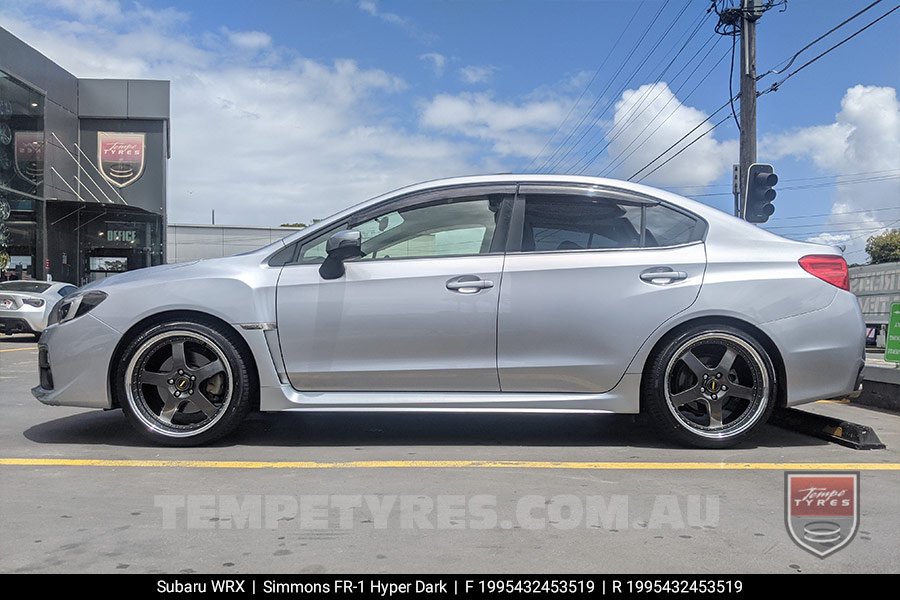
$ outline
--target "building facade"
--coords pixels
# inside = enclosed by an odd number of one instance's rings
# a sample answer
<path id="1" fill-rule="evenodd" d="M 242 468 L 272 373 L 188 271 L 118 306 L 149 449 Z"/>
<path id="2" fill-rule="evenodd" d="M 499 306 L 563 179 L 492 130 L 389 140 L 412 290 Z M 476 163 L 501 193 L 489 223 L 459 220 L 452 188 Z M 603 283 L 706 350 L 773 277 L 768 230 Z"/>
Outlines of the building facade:
<path id="1" fill-rule="evenodd" d="M 166 172 L 169 155 L 169 81 L 79 79 L 0 27 L 0 279 L 51 279 L 81 285 L 116 272 L 166 263 Z"/>
<path id="2" fill-rule="evenodd" d="M 212 258 L 220 258 L 254 250 L 279 240 L 299 230 L 299 228 L 197 224 L 168 224 L 167 229 L 167 263 L 177 263 Z"/>

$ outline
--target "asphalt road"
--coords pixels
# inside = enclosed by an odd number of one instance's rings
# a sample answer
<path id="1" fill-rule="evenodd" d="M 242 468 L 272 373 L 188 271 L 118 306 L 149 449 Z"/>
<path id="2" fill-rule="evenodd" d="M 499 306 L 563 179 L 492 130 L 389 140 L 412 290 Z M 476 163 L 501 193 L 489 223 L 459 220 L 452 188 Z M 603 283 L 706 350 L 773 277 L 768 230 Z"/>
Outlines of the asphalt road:
<path id="1" fill-rule="evenodd" d="M 36 351 L 34 342 L 0 337 L 0 572 L 532 572 L 900 572 L 900 416 L 846 404 L 817 402 L 808 409 L 871 425 L 888 447 L 885 451 L 858 451 L 769 426 L 747 446 L 725 451 L 690 450 L 659 441 L 649 427 L 624 416 L 398 415 L 255 415 L 229 439 L 209 448 L 175 449 L 151 447 L 133 433 L 119 411 L 105 412 L 42 406 L 28 392 L 36 381 Z M 859 533 L 848 546 L 822 560 L 794 545 L 784 527 L 784 463 L 806 463 L 806 468 L 827 469 L 833 464 L 862 473 Z"/>

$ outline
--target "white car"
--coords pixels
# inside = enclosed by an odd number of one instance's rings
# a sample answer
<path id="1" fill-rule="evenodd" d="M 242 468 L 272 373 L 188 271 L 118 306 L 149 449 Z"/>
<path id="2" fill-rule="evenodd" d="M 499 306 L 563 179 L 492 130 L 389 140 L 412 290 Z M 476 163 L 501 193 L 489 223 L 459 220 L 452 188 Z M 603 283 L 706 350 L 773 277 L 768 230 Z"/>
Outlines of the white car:
<path id="1" fill-rule="evenodd" d="M 0 281 L 0 333 L 8 334 L 29 333 L 38 338 L 47 326 L 50 313 L 58 301 L 76 291 L 77 287 L 71 284 L 62 282 L 47 282 L 31 280 Z"/>

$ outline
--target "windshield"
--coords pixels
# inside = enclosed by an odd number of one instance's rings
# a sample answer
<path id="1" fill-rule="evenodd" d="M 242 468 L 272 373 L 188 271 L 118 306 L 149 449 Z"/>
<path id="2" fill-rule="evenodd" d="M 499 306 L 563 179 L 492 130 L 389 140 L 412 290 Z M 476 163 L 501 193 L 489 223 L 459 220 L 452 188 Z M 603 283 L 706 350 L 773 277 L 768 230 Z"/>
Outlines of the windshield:
<path id="1" fill-rule="evenodd" d="M 0 283 L 0 291 L 13 292 L 19 292 L 42 293 L 46 291 L 52 284 L 35 281 L 8 281 Z"/>

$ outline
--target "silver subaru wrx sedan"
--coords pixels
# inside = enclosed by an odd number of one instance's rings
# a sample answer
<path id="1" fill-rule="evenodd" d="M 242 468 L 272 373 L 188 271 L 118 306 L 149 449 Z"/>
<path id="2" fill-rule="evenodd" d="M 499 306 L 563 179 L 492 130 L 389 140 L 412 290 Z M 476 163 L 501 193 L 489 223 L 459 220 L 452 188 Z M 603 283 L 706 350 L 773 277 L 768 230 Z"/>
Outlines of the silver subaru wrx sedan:
<path id="1" fill-rule="evenodd" d="M 848 290 L 848 267 L 836 249 L 784 239 L 702 204 L 647 186 L 598 178 L 542 175 L 504 175 L 457 178 L 418 184 L 376 197 L 257 251 L 227 258 L 161 266 L 120 274 L 81 289 L 57 304 L 39 347 L 40 385 L 32 391 L 43 404 L 122 409 L 136 430 L 159 444 L 191 445 L 209 442 L 234 430 L 249 411 L 399 411 L 578 413 L 647 413 L 662 433 L 688 445 L 717 448 L 735 445 L 760 427 L 774 408 L 852 394 L 859 388 L 864 360 L 864 326 L 857 301 Z"/>

